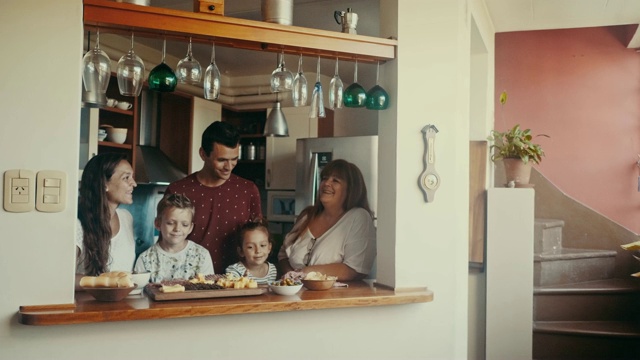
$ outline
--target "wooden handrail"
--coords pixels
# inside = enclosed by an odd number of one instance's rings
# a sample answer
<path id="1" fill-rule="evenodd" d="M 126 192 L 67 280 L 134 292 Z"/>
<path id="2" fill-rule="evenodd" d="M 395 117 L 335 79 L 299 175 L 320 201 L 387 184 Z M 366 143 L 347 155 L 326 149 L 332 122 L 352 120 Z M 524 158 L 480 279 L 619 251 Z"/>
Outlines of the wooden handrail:
<path id="1" fill-rule="evenodd" d="M 105 31 L 120 34 L 129 34 L 133 31 L 136 36 L 182 40 L 187 40 L 190 36 L 196 43 L 210 43 L 215 41 L 216 45 L 260 51 L 281 52 L 328 58 L 338 58 L 349 61 L 374 62 L 378 61 L 383 62 L 394 59 L 396 55 L 397 40 L 350 34 L 242 19 L 204 13 L 191 12 L 103 0 L 84 0 L 84 29 Z"/>

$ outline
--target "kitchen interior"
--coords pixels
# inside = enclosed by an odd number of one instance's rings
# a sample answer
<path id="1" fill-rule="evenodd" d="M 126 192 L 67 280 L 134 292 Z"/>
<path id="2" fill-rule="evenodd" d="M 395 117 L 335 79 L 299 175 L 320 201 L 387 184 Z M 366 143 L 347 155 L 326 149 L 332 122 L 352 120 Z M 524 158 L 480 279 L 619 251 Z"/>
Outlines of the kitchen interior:
<path id="1" fill-rule="evenodd" d="M 156 205 L 168 184 L 200 169 L 202 165 L 198 152 L 202 132 L 211 122 L 219 120 L 232 123 L 241 132 L 240 157 L 234 173 L 256 183 L 261 195 L 263 214 L 268 220 L 275 245 L 270 260 L 276 262 L 277 251 L 285 235 L 291 228 L 296 215 L 306 206 L 312 205 L 319 176 L 309 171 L 312 165 L 317 171 L 331 159 L 344 158 L 357 164 L 365 175 L 370 201 L 375 212 L 377 189 L 377 145 L 378 111 L 351 107 L 332 108 L 329 104 L 329 85 L 336 76 L 347 88 L 353 81 L 367 90 L 377 85 L 378 72 L 384 71 L 384 61 L 360 61 L 356 66 L 357 54 L 345 60 L 328 55 L 318 56 L 297 53 L 289 47 L 286 52 L 246 50 L 213 38 L 154 34 L 98 27 L 88 27 L 84 34 L 85 52 L 89 53 L 97 46 L 109 56 L 112 74 L 105 94 L 110 104 L 101 104 L 84 87 L 81 114 L 80 171 L 92 155 L 103 152 L 120 152 L 126 154 L 133 166 L 137 183 L 133 205 L 122 205 L 134 215 L 137 255 L 152 245 L 158 235 L 153 226 Z M 260 1 L 231 2 L 147 0 L 117 0 L 123 3 L 193 12 L 199 6 L 216 4 L 222 13 L 204 15 L 220 16 L 290 25 L 370 36 L 379 36 L 379 7 L 368 6 L 365 0 L 350 2 L 353 8 L 339 9 L 341 2 L 303 0 L 274 2 L 271 8 L 263 8 Z M 219 94 L 216 99 L 205 99 L 204 82 L 178 83 L 174 91 L 154 91 L 146 80 L 158 64 L 165 64 L 174 70 L 187 52 L 188 48 L 203 72 L 214 61 L 220 72 Z M 133 50 L 145 65 L 144 83 L 139 96 L 126 96 L 120 91 L 116 72 L 119 59 Z M 294 76 L 302 73 L 307 80 L 308 102 L 294 104 L 292 91 L 272 92 L 270 79 L 282 62 Z M 276 108 L 276 102 L 286 122 L 288 134 L 266 134 L 265 127 L 268 117 Z M 321 92 L 324 103 L 322 111 L 311 114 L 314 82 L 323 85 Z M 117 141 L 104 133 L 114 131 L 109 127 L 125 129 L 126 139 Z M 311 17 L 307 13 L 324 14 Z"/>

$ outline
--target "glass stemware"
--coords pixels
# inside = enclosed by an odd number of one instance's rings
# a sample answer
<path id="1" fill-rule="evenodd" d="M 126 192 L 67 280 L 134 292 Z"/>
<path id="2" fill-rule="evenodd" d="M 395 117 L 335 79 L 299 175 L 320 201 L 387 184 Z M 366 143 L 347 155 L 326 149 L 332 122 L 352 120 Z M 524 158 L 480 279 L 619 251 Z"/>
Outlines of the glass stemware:
<path id="1" fill-rule="evenodd" d="M 338 66 L 338 58 L 336 58 L 335 68 L 335 72 L 334 77 L 330 80 L 329 97 L 329 108 L 333 110 L 334 109 L 338 109 L 342 108 L 343 104 L 343 83 L 339 77 Z"/>
<path id="2" fill-rule="evenodd" d="M 150 71 L 148 81 L 150 90 L 162 92 L 171 92 L 175 90 L 177 83 L 177 79 L 176 75 L 172 69 L 165 63 L 166 49 L 166 39 L 164 39 L 163 45 L 162 58 L 162 62 Z"/>
<path id="3" fill-rule="evenodd" d="M 132 96 L 136 97 L 139 96 L 142 90 L 143 80 L 145 73 L 145 67 L 141 58 L 136 54 L 135 54 L 133 49 L 134 45 L 134 35 L 132 32 L 131 37 L 131 47 L 127 54 L 123 55 L 120 59 L 117 66 L 117 77 L 120 94 L 126 96 Z"/>
<path id="4" fill-rule="evenodd" d="M 311 106 L 309 117 L 312 118 L 323 118 L 326 116 L 324 107 L 323 96 L 323 92 L 321 83 L 320 72 L 320 57 L 318 57 L 317 66 L 317 72 L 316 81 L 312 95 Z"/>
<path id="5" fill-rule="evenodd" d="M 359 84 L 357 79 L 358 69 L 358 63 L 356 58 L 354 74 L 354 82 L 345 89 L 343 94 L 344 102 L 345 107 L 351 107 L 356 108 L 365 106 L 366 98 L 367 97 L 365 89 Z"/>
<path id="6" fill-rule="evenodd" d="M 278 55 L 278 66 L 272 73 L 270 81 L 271 87 L 271 92 L 279 92 L 292 90 L 293 79 L 293 75 L 290 71 L 285 68 L 284 55 L 284 51 Z"/>
<path id="7" fill-rule="evenodd" d="M 199 83 L 201 79 L 202 73 L 201 66 L 199 62 L 193 57 L 192 50 L 192 39 L 190 36 L 186 57 L 180 60 L 177 65 L 176 72 L 180 83 L 191 84 L 195 85 Z"/>
<path id="8" fill-rule="evenodd" d="M 99 48 L 100 39 L 98 29 L 96 37 L 96 42 L 95 47 L 87 52 L 83 58 L 84 67 L 83 68 L 83 83 L 87 92 L 93 92 L 99 94 L 105 94 L 108 86 L 111 73 L 111 63 L 109 58 L 105 52 Z M 102 96 L 96 96 L 96 100 L 102 102 L 102 99 L 106 103 L 106 97 Z"/>
<path id="9" fill-rule="evenodd" d="M 389 104 L 389 96 L 387 92 L 379 84 L 379 61 L 377 64 L 376 85 L 370 89 L 367 93 L 366 104 L 366 108 L 372 110 L 383 110 L 388 108 Z"/>
<path id="10" fill-rule="evenodd" d="M 210 100 L 214 100 L 218 98 L 220 94 L 220 87 L 221 75 L 215 61 L 215 42 L 212 46 L 211 61 L 205 72 L 203 87 L 204 91 L 204 95 L 205 99 Z"/>
<path id="11" fill-rule="evenodd" d="M 292 98 L 294 107 L 306 106 L 307 102 L 307 86 L 308 84 L 306 78 L 302 69 L 302 55 L 300 55 L 298 66 L 298 71 L 293 81 L 292 90 Z"/>

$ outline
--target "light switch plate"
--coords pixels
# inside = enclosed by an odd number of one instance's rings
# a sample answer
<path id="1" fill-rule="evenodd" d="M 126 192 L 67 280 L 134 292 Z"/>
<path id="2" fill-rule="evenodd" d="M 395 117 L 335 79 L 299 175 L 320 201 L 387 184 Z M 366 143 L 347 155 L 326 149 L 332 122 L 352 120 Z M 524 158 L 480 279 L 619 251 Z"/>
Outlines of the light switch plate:
<path id="1" fill-rule="evenodd" d="M 64 210 L 66 205 L 66 182 L 67 174 L 61 171 L 51 170 L 44 170 L 37 173 L 37 180 L 36 201 L 35 205 L 37 210 L 43 212 L 60 212 Z"/>
<path id="2" fill-rule="evenodd" d="M 35 200 L 35 176 L 33 171 L 22 169 L 5 170 L 4 177 L 4 209 L 9 212 L 28 212 L 34 210 Z"/>

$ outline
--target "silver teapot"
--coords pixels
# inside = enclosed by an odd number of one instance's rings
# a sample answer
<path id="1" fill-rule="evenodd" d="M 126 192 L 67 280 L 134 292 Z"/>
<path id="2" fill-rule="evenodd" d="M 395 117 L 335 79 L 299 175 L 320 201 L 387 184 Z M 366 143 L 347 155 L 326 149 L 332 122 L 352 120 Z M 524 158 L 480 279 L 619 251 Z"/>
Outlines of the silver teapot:
<path id="1" fill-rule="evenodd" d="M 334 18 L 338 24 L 342 24 L 342 33 L 357 34 L 356 28 L 358 21 L 358 15 L 353 12 L 351 8 L 347 8 L 347 12 L 336 10 L 334 13 Z"/>

